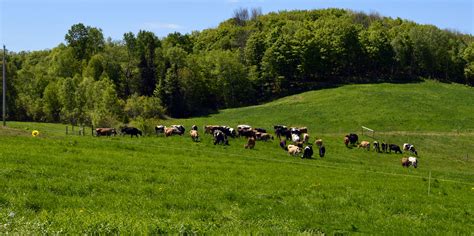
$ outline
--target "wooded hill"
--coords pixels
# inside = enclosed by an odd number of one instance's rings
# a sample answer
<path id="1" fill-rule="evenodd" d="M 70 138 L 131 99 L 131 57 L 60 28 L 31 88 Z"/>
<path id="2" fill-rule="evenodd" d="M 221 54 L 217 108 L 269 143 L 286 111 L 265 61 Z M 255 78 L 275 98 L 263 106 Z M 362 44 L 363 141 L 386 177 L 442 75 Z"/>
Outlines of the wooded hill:
<path id="1" fill-rule="evenodd" d="M 188 34 L 174 33 L 160 39 L 150 31 L 126 32 L 121 40 L 105 39 L 101 29 L 79 23 L 72 26 L 65 36 L 65 42 L 50 50 L 26 52 L 8 52 L 7 58 L 8 90 L 8 119 L 89 124 L 97 126 L 107 126 L 132 119 L 148 119 L 166 116 L 183 117 L 206 114 L 224 108 L 244 106 L 263 102 L 298 92 L 350 83 L 405 82 L 415 82 L 423 78 L 474 85 L 474 37 L 428 25 L 421 25 L 410 21 L 338 9 L 331 9 L 304 11 L 286 11 L 262 15 L 259 10 L 240 9 L 235 11 L 234 17 L 222 22 L 218 27 Z"/>

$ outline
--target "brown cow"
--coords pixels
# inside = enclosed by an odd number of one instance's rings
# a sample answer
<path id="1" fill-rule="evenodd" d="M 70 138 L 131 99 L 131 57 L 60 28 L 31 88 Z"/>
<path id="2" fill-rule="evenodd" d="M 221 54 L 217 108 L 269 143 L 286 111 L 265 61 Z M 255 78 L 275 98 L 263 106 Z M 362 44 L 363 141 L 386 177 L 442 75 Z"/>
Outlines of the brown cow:
<path id="1" fill-rule="evenodd" d="M 344 143 L 347 148 L 350 141 L 348 136 L 345 136 L 344 139 Z"/>
<path id="2" fill-rule="evenodd" d="M 199 137 L 198 131 L 196 130 L 191 130 L 190 133 L 190 135 L 193 141 L 196 142 L 198 141 Z"/>
<path id="3" fill-rule="evenodd" d="M 309 134 L 307 133 L 303 133 L 303 141 L 304 143 L 308 143 L 310 138 Z"/>
<path id="4" fill-rule="evenodd" d="M 175 130 L 175 129 L 171 127 L 167 127 L 166 129 L 165 127 L 165 137 L 168 137 L 174 134 Z"/>
<path id="5" fill-rule="evenodd" d="M 255 146 L 255 138 L 253 137 L 249 137 L 247 142 L 248 143 L 244 145 L 245 148 L 248 149 L 246 148 L 253 149 Z"/>
<path id="6" fill-rule="evenodd" d="M 293 156 L 297 156 L 301 151 L 300 147 L 293 145 L 288 145 L 287 150 L 288 150 L 288 154 Z"/>
<path id="7" fill-rule="evenodd" d="M 117 133 L 115 129 L 116 128 L 96 128 L 96 136 L 111 136 L 111 135 L 115 136 Z"/>
<path id="8" fill-rule="evenodd" d="M 302 127 L 298 129 L 300 130 L 299 131 L 302 133 L 308 133 L 308 131 L 307 127 Z"/>
<path id="9" fill-rule="evenodd" d="M 314 144 L 319 147 L 321 147 L 323 144 L 323 140 L 321 139 L 317 139 Z"/>
<path id="10" fill-rule="evenodd" d="M 366 148 L 369 152 L 370 150 L 370 142 L 368 141 L 361 141 L 361 142 L 358 146 L 359 148 L 363 147 L 361 148 Z"/>

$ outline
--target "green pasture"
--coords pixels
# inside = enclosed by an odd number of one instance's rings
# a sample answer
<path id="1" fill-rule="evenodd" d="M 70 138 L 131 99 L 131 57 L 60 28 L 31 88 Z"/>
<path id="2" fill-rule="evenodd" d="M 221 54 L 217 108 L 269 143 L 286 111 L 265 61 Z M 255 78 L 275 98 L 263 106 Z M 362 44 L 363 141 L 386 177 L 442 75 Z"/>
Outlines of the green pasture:
<path id="1" fill-rule="evenodd" d="M 145 137 L 135 138 L 128 136 L 94 137 L 86 130 L 86 136 L 65 135 L 65 124 L 8 122 L 8 127 L 0 130 L 0 233 L 40 234 L 47 233 L 126 233 L 200 233 L 223 234 L 281 233 L 336 234 L 342 233 L 431 235 L 436 234 L 457 234 L 470 235 L 474 232 L 474 89 L 465 86 L 428 81 L 416 84 L 386 84 L 350 85 L 337 88 L 303 93 L 258 106 L 224 110 L 217 114 L 192 119 L 155 121 L 153 125 L 184 124 L 188 131 L 192 123 L 200 127 L 201 141 L 194 144 L 188 134 L 166 138 L 149 132 Z M 274 124 L 308 127 L 312 142 L 317 138 L 323 138 L 327 151 L 325 157 L 308 160 L 290 156 L 278 146 L 278 141 L 258 142 L 254 150 L 244 149 L 245 139 L 230 139 L 230 146 L 213 145 L 211 137 L 202 133 L 205 124 L 230 125 L 246 124 L 271 130 Z M 359 132 L 360 140 L 374 141 L 371 137 L 360 135 L 361 125 L 375 129 L 375 139 L 402 145 L 405 141 L 414 144 L 419 151 L 419 168 L 401 168 L 400 159 L 408 154 L 384 154 L 355 148 L 346 148 L 343 143 L 344 133 Z M 31 137 L 31 130 L 40 130 L 39 137 Z"/>

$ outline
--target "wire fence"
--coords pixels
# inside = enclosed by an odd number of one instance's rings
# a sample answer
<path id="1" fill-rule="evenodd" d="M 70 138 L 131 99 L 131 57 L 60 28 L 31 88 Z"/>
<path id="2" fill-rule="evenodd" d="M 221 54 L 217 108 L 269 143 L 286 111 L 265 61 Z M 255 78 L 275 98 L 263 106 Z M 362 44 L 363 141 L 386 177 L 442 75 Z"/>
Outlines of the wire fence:
<path id="1" fill-rule="evenodd" d="M 188 151 L 192 153 L 198 152 L 210 154 L 215 154 L 238 157 L 256 160 L 263 161 L 268 161 L 282 163 L 290 164 L 307 166 L 311 166 L 330 169 L 349 171 L 354 171 L 364 173 L 371 173 L 380 175 L 404 177 L 422 179 L 433 179 L 432 175 L 430 170 L 430 176 L 413 175 L 387 172 L 371 170 L 354 168 L 340 166 L 334 165 L 327 165 L 319 163 L 313 163 L 305 161 L 283 160 L 277 159 L 263 158 L 255 156 L 244 155 L 240 154 L 215 151 L 200 149 L 193 149 L 184 147 L 180 147 L 180 148 L 162 145 L 158 145 L 154 144 L 153 147 L 157 148 L 170 149 L 181 151 Z M 474 182 L 468 182 L 450 179 L 440 178 L 434 178 L 439 181 L 455 183 L 467 185 L 474 185 Z M 143 147 L 149 147 L 149 145 L 134 143 L 134 145 L 139 145 Z M 275 152 L 270 154 L 281 155 L 281 152 Z M 118 141 L 121 143 L 130 144 L 130 142 Z M 117 140 L 107 140 L 111 142 Z"/>

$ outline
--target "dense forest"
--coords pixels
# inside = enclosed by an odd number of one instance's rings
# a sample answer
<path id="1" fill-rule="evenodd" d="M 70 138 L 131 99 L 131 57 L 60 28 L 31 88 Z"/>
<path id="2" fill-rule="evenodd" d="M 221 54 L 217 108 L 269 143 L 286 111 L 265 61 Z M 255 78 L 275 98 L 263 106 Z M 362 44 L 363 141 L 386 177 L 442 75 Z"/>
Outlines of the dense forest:
<path id="1" fill-rule="evenodd" d="M 474 36 L 441 29 L 431 25 L 421 25 L 410 21 L 339 9 L 331 9 L 304 11 L 286 11 L 262 15 L 260 9 L 237 9 L 232 18 L 221 23 L 218 27 L 188 34 L 173 33 L 161 39 L 152 32 L 142 30 L 135 34 L 131 32 L 125 33 L 120 40 L 105 39 L 101 29 L 79 23 L 72 26 L 65 35 L 65 42 L 52 49 L 28 52 L 7 52 L 7 111 L 9 120 L 27 120 L 108 126 L 132 120 L 170 117 L 184 117 L 207 114 L 224 108 L 236 107 L 259 103 L 298 92 L 348 83 L 410 82 L 425 78 L 474 85 Z"/>

